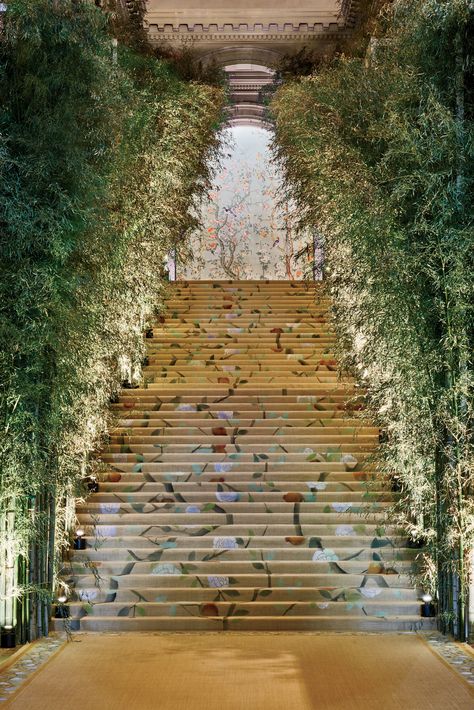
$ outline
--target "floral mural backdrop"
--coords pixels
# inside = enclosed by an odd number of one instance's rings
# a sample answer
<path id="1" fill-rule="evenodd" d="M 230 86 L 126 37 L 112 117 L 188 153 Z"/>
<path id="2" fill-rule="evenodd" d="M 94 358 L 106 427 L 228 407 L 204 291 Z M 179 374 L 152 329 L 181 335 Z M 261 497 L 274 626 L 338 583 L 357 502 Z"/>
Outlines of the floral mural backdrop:
<path id="1" fill-rule="evenodd" d="M 280 173 L 272 163 L 269 145 L 272 136 L 269 131 L 256 126 L 234 126 L 225 130 L 225 138 L 228 145 L 227 153 L 216 174 L 209 198 L 203 205 L 202 229 L 193 235 L 190 245 L 190 257 L 184 265 L 178 257 L 177 279 L 303 279 L 304 263 L 295 257 L 304 245 L 301 239 L 296 238 L 289 205 L 281 201 L 279 190 L 281 183 Z"/>

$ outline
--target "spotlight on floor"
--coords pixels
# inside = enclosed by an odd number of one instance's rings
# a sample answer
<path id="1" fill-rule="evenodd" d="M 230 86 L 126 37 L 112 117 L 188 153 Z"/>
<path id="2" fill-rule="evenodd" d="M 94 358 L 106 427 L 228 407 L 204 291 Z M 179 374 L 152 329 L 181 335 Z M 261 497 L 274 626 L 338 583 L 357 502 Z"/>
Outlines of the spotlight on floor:
<path id="1" fill-rule="evenodd" d="M 421 617 L 426 618 L 431 618 L 436 616 L 436 608 L 431 595 L 427 593 L 423 594 L 421 598 L 423 603 L 421 606 Z"/>
<path id="2" fill-rule="evenodd" d="M 85 531 L 81 528 L 76 529 L 73 545 L 74 550 L 86 550 L 87 544 L 85 537 Z"/>
<path id="3" fill-rule="evenodd" d="M 16 631 L 14 625 L 6 625 L 2 627 L 0 635 L 0 647 L 4 649 L 12 649 L 16 647 Z"/>
<path id="4" fill-rule="evenodd" d="M 55 607 L 55 619 L 66 619 L 70 617 L 70 611 L 69 607 L 67 603 L 67 595 L 65 594 L 58 595 Z"/>

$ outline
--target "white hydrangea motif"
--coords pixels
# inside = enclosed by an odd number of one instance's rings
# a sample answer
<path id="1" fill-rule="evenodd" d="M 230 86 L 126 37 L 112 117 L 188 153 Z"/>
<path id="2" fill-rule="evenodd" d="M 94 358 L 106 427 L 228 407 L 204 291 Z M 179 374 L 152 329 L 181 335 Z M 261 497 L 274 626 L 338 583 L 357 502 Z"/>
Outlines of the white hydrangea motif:
<path id="1" fill-rule="evenodd" d="M 216 549 L 233 549 L 238 548 L 238 544 L 236 538 L 229 536 L 223 536 L 219 537 L 215 537 L 213 541 L 213 547 Z"/>
<path id="2" fill-rule="evenodd" d="M 98 594 L 98 590 L 96 589 L 82 589 L 78 590 L 78 595 L 81 601 L 86 602 L 90 602 L 97 598 Z"/>
<path id="3" fill-rule="evenodd" d="M 321 491 L 326 489 L 327 485 L 327 483 L 317 481 L 319 482 L 308 482 L 307 485 L 310 490 L 314 489 L 319 490 Z"/>
<path id="4" fill-rule="evenodd" d="M 379 587 L 373 586 L 366 586 L 361 588 L 360 589 L 360 593 L 367 598 L 371 599 L 381 594 L 381 590 Z"/>
<path id="5" fill-rule="evenodd" d="M 334 502 L 331 504 L 333 509 L 337 512 L 342 513 L 347 511 L 352 507 L 352 503 L 350 502 Z"/>
<path id="6" fill-rule="evenodd" d="M 120 503 L 107 502 L 105 503 L 100 503 L 100 512 L 104 514 L 115 514 L 119 512 L 120 510 Z"/>
<path id="7" fill-rule="evenodd" d="M 101 537 L 115 537 L 117 532 L 116 526 L 101 526 L 100 530 L 99 528 L 99 533 Z"/>
<path id="8" fill-rule="evenodd" d="M 180 568 L 173 564 L 169 563 L 160 563 L 153 568 L 151 573 L 155 575 L 181 575 L 181 571 Z"/>
<path id="9" fill-rule="evenodd" d="M 341 458 L 341 462 L 345 464 L 347 469 L 351 470 L 355 468 L 357 466 L 358 462 L 356 458 L 353 455 L 349 454 L 343 454 Z"/>
<path id="10" fill-rule="evenodd" d="M 238 492 L 228 491 L 220 491 L 216 492 L 216 499 L 220 502 L 234 502 L 238 500 L 239 498 L 239 494 Z"/>
<path id="11" fill-rule="evenodd" d="M 233 411 L 221 411 L 217 412 L 217 418 L 220 419 L 227 420 L 232 418 L 233 416 Z"/>
<path id="12" fill-rule="evenodd" d="M 323 609 L 327 609 L 329 606 L 329 602 L 320 602 L 318 603 L 317 604 L 318 608 Z"/>
<path id="13" fill-rule="evenodd" d="M 221 588 L 229 586 L 230 582 L 229 577 L 225 576 L 208 576 L 207 578 L 209 587 L 214 588 Z"/>
<path id="14" fill-rule="evenodd" d="M 303 454 L 307 454 L 308 455 L 314 453 L 314 450 L 311 448 L 308 447 L 303 450 Z"/>
<path id="15" fill-rule="evenodd" d="M 186 507 L 185 512 L 188 513 L 200 513 L 201 511 L 200 507 L 197 505 L 190 505 Z"/>
<path id="16" fill-rule="evenodd" d="M 313 555 L 312 560 L 315 561 L 325 561 L 329 562 L 332 561 L 336 561 L 339 559 L 335 552 L 328 548 L 323 550 L 316 550 Z"/>
<path id="17" fill-rule="evenodd" d="M 335 534 L 338 536 L 352 536 L 356 535 L 356 531 L 354 530 L 353 526 L 349 525 L 340 525 L 336 527 Z"/>
<path id="18" fill-rule="evenodd" d="M 218 473 L 225 473 L 231 471 L 232 469 L 233 464 L 231 463 L 217 463 L 215 464 L 214 465 L 214 471 Z"/>

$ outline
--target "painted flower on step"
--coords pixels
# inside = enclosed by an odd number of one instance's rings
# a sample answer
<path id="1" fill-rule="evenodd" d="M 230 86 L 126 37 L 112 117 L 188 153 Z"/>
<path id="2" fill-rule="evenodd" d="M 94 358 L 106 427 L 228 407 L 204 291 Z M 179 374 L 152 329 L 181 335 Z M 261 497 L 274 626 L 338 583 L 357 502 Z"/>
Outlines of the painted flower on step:
<path id="1" fill-rule="evenodd" d="M 283 495 L 283 499 L 285 502 L 294 503 L 304 502 L 304 497 L 300 492 L 296 491 L 291 491 L 286 493 Z"/>
<path id="2" fill-rule="evenodd" d="M 197 411 L 197 410 L 196 406 L 191 404 L 181 404 L 177 406 L 176 410 L 179 411 L 192 411 L 190 412 Z"/>
<path id="3" fill-rule="evenodd" d="M 312 560 L 317 562 L 322 561 L 330 562 L 331 561 L 338 561 L 338 557 L 336 553 L 328 548 L 323 550 L 316 550 L 313 555 Z"/>
<path id="4" fill-rule="evenodd" d="M 229 577 L 225 576 L 208 576 L 207 578 L 209 587 L 214 588 L 219 588 L 228 587 L 230 583 Z"/>
<path id="5" fill-rule="evenodd" d="M 366 586 L 359 589 L 360 593 L 365 597 L 371 599 L 381 594 L 381 590 L 379 587 L 375 586 Z"/>
<path id="6" fill-rule="evenodd" d="M 214 471 L 217 473 L 225 473 L 231 471 L 232 469 L 233 464 L 231 463 L 217 463 L 215 464 L 214 465 Z"/>
<path id="7" fill-rule="evenodd" d="M 335 502 L 331 504 L 331 505 L 333 509 L 334 510 L 339 513 L 342 513 L 347 511 L 352 508 L 352 503 L 350 502 Z"/>
<path id="8" fill-rule="evenodd" d="M 101 503 L 99 507 L 100 507 L 100 512 L 104 514 L 115 514 L 119 512 L 120 510 L 120 503 L 115 503 L 109 502 L 107 503 Z"/>
<path id="9" fill-rule="evenodd" d="M 349 454 L 343 454 L 341 457 L 341 462 L 344 463 L 347 469 L 350 470 L 354 469 L 357 465 L 358 461 L 353 455 Z"/>
<path id="10" fill-rule="evenodd" d="M 353 526 L 349 525 L 340 525 L 336 527 L 335 534 L 338 536 L 352 536 L 356 535 L 356 531 L 354 530 Z"/>
<path id="11" fill-rule="evenodd" d="M 307 485 L 310 490 L 316 489 L 321 491 L 326 489 L 327 485 L 325 482 L 321 482 L 317 481 L 318 482 L 308 482 Z"/>
<path id="12" fill-rule="evenodd" d="M 98 589 L 81 589 L 77 591 L 80 600 L 84 602 L 91 602 L 98 597 Z"/>
<path id="13" fill-rule="evenodd" d="M 231 419 L 233 415 L 233 411 L 218 411 L 217 414 L 217 418 L 226 420 Z"/>
<path id="14" fill-rule="evenodd" d="M 329 602 L 320 602 L 318 603 L 317 604 L 318 608 L 323 609 L 327 609 L 329 606 Z"/>
<path id="15" fill-rule="evenodd" d="M 238 544 L 235 537 L 227 536 L 222 536 L 220 537 L 214 537 L 213 544 L 214 549 L 233 549 L 238 548 Z"/>
<path id="16" fill-rule="evenodd" d="M 154 566 L 152 569 L 151 573 L 155 575 L 181 575 L 182 573 L 179 567 L 173 564 L 169 563 L 161 563 Z"/>
<path id="17" fill-rule="evenodd" d="M 309 455 L 314 453 L 314 450 L 312 448 L 308 447 L 303 450 L 303 454 Z"/>
<path id="18" fill-rule="evenodd" d="M 224 503 L 229 502 L 234 502 L 238 501 L 240 496 L 238 492 L 230 491 L 217 491 L 216 494 L 216 499 L 220 502 Z"/>
<path id="19" fill-rule="evenodd" d="M 117 532 L 116 526 L 101 526 L 99 530 L 100 535 L 102 538 L 105 537 L 112 537 L 116 536 L 116 532 Z"/>
<path id="20" fill-rule="evenodd" d="M 200 513 L 201 511 L 200 507 L 196 505 L 190 505 L 186 507 L 185 512 L 188 513 Z"/>

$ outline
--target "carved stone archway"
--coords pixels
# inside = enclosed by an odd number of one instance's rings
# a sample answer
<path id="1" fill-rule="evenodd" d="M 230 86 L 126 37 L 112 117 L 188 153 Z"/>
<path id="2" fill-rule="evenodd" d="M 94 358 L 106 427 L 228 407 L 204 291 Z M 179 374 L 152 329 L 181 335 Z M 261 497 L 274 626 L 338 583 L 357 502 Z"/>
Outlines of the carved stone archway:
<path id="1" fill-rule="evenodd" d="M 214 61 L 221 67 L 242 65 L 247 68 L 228 72 L 231 88 L 232 105 L 229 118 L 233 122 L 264 122 L 264 112 L 260 96 L 261 89 L 268 83 L 268 78 L 257 69 L 251 77 L 251 67 L 256 65 L 271 70 L 282 56 L 293 53 L 306 46 L 314 52 L 324 55 L 332 53 L 339 40 L 351 33 L 357 13 L 357 0 L 281 0 L 277 3 L 273 0 L 147 0 L 146 5 L 146 24 L 151 44 L 175 47 L 191 46 L 200 62 Z"/>

